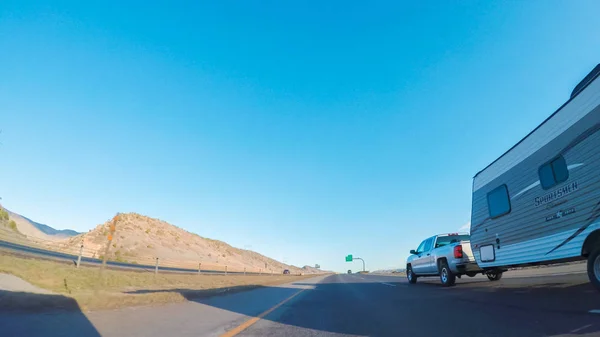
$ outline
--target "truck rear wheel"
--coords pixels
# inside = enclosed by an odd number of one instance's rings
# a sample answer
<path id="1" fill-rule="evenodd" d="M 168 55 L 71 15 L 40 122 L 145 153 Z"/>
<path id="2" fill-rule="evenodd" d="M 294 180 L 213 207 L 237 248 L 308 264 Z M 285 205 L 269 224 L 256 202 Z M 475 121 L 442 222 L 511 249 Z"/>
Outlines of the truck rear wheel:
<path id="1" fill-rule="evenodd" d="M 499 271 L 491 271 L 493 272 L 489 272 L 486 274 L 489 280 L 492 281 L 497 281 L 501 279 L 503 274 L 503 272 Z"/>
<path id="2" fill-rule="evenodd" d="M 600 249 L 597 249 L 591 253 L 588 257 L 587 265 L 587 269 L 588 277 L 590 281 L 595 288 L 600 291 Z"/>
<path id="3" fill-rule="evenodd" d="M 408 281 L 411 284 L 415 284 L 417 281 L 417 277 L 414 273 L 411 266 L 409 265 L 406 272 Z"/>
<path id="4" fill-rule="evenodd" d="M 440 280 L 443 286 L 448 287 L 455 285 L 456 280 L 456 276 L 450 269 L 446 261 L 444 260 L 443 260 L 439 262 L 438 266 L 439 270 Z"/>

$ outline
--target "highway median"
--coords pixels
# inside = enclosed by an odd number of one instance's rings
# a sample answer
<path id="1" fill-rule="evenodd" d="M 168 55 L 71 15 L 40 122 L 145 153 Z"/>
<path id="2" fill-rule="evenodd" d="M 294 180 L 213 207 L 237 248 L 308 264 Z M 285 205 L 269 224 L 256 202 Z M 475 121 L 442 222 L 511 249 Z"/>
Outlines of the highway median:
<path id="1" fill-rule="evenodd" d="M 297 276 L 293 275 L 222 275 L 179 273 L 155 273 L 147 271 L 114 270 L 108 269 L 102 271 L 98 268 L 84 265 L 77 269 L 73 263 L 65 262 L 42 260 L 0 252 L 0 273 L 11 274 L 56 296 L 46 296 L 46 301 L 34 301 L 28 292 L 6 292 L 0 299 L 0 311 L 42 311 L 54 309 L 66 310 L 77 305 L 84 310 L 112 309 L 129 306 L 148 305 L 177 302 L 247 290 L 267 286 L 274 286 L 316 276 L 312 275 Z"/>

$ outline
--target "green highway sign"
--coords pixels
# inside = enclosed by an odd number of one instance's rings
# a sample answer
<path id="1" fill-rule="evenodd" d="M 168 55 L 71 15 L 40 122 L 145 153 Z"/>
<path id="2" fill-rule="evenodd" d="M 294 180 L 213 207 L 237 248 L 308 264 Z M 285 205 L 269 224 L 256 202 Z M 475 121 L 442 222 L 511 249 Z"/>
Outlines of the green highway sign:
<path id="1" fill-rule="evenodd" d="M 349 256 L 348 254 L 345 258 L 346 263 L 347 262 L 351 262 L 353 261 L 353 257 L 351 253 Z"/>

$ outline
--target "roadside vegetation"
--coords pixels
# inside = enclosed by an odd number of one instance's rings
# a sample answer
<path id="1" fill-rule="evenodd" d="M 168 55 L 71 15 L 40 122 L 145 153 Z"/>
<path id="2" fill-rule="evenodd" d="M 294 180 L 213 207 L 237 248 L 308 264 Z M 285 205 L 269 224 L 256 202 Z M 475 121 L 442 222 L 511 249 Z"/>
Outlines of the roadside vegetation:
<path id="1" fill-rule="evenodd" d="M 0 238 L 10 236 L 14 236 L 14 234 L 18 234 L 18 235 L 22 234 L 18 231 L 17 225 L 15 221 L 9 218 L 9 215 L 7 211 L 0 206 Z M 7 229 L 13 232 L 15 233 L 11 233 L 6 231 Z"/>
<path id="2" fill-rule="evenodd" d="M 8 221 L 9 217 L 8 212 L 2 208 L 0 208 L 0 221 Z"/>
<path id="3" fill-rule="evenodd" d="M 75 299 L 80 307 L 86 310 L 116 308 L 137 305 L 145 305 L 158 303 L 177 302 L 203 297 L 266 286 L 282 284 L 314 276 L 266 275 L 260 276 L 163 273 L 154 274 L 153 270 L 139 272 L 107 269 L 101 275 L 98 267 L 81 265 L 78 270 L 73 263 L 67 263 L 34 259 L 0 252 L 0 273 L 12 274 L 34 285 L 60 295 Z M 9 310 L 42 310 L 49 307 L 62 308 L 73 301 L 65 301 L 63 297 L 57 296 L 56 302 L 35 303 L 21 299 L 12 301 L 4 299 L 2 307 Z"/>

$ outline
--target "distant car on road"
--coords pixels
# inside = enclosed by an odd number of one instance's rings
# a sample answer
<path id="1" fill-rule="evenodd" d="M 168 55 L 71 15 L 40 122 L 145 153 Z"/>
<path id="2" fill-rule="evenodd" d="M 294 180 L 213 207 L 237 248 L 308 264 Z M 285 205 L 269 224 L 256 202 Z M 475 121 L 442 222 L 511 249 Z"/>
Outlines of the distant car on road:
<path id="1" fill-rule="evenodd" d="M 348 274 L 352 274 L 352 271 L 350 270 L 347 271 Z"/>
<path id="2" fill-rule="evenodd" d="M 283 272 L 283 274 L 290 274 L 290 271 L 287 269 L 286 268 Z"/>
<path id="3" fill-rule="evenodd" d="M 496 281 L 501 279 L 503 270 L 499 269 L 490 271 L 485 271 L 478 266 L 473 255 L 470 244 L 470 235 L 466 233 L 452 233 L 446 234 L 438 235 L 425 239 L 416 250 L 410 250 L 411 255 L 407 260 L 406 272 L 409 283 L 412 284 L 416 283 L 418 277 L 425 276 L 439 276 L 443 286 L 451 286 L 455 284 L 456 278 L 465 275 L 473 277 L 480 273 L 485 273 L 490 281 Z"/>

